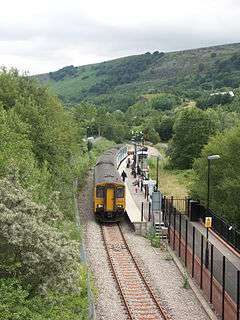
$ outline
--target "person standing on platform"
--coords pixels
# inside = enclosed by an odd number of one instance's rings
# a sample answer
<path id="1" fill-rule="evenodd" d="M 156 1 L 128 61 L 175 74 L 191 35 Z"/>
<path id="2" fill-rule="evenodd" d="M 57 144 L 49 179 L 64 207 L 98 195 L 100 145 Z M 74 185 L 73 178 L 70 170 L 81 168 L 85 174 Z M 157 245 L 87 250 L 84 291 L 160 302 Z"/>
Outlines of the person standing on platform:
<path id="1" fill-rule="evenodd" d="M 121 176 L 124 183 L 125 181 L 125 180 L 127 177 L 127 175 L 123 169 Z"/>
<path id="2" fill-rule="evenodd" d="M 127 166 L 125 167 L 129 168 L 131 163 L 131 161 L 129 157 L 127 160 Z"/>

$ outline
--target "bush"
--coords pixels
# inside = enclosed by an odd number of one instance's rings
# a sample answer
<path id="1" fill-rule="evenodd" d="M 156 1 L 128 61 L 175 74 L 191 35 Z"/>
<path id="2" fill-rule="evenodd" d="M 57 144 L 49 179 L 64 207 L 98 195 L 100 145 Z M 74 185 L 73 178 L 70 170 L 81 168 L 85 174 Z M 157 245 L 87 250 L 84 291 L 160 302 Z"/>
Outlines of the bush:
<path id="1" fill-rule="evenodd" d="M 47 320 L 51 319 L 58 320 L 64 319 L 71 320 L 87 319 L 87 309 L 86 292 L 86 288 L 80 293 L 67 294 L 51 291 L 44 296 L 33 296 L 31 290 L 31 286 L 24 287 L 24 286 L 19 280 L 11 278 L 6 279 L 0 279 L 0 319 L 9 320 L 17 320 L 21 319 L 36 320 Z"/>

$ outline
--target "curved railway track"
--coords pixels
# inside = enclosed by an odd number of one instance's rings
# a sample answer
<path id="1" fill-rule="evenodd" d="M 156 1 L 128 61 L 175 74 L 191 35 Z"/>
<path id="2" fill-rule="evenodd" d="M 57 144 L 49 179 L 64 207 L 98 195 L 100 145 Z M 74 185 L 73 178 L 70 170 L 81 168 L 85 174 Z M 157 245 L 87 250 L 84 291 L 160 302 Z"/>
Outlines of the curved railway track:
<path id="1" fill-rule="evenodd" d="M 101 225 L 102 234 L 109 261 L 121 295 L 128 313 L 129 318 L 132 320 L 170 320 L 172 319 L 161 305 L 159 300 L 155 295 L 145 278 L 131 252 L 124 237 L 123 233 L 119 224 L 111 224 Z"/>

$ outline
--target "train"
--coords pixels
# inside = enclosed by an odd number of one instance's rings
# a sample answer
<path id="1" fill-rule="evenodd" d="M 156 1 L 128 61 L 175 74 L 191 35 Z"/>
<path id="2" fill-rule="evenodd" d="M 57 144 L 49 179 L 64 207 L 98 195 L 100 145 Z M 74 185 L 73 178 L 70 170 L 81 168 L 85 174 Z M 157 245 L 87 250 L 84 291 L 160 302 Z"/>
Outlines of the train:
<path id="1" fill-rule="evenodd" d="M 118 169 L 122 161 L 126 158 L 128 154 L 128 150 L 127 146 L 123 145 L 117 145 L 112 148 L 106 151 L 98 160 L 94 168 L 94 174 L 93 207 L 94 214 L 97 221 L 104 222 L 112 222 L 119 221 L 125 217 L 126 211 L 126 194 L 125 185 L 120 176 Z"/>

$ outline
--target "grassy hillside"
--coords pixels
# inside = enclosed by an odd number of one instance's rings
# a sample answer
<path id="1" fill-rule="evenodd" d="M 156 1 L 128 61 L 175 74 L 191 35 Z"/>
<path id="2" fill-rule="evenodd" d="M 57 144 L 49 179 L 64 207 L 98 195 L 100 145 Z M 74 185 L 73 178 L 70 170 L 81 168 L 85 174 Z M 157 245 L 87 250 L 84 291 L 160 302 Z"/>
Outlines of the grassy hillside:
<path id="1" fill-rule="evenodd" d="M 191 98 L 195 98 L 199 96 L 199 92 L 227 88 L 236 88 L 240 86 L 240 43 L 182 51 L 166 53 L 156 51 L 152 54 L 148 53 L 118 59 L 101 63 L 77 67 L 71 66 L 65 67 L 55 72 L 51 72 L 47 74 L 38 75 L 37 78 L 51 86 L 65 103 L 76 103 L 86 99 L 94 102 L 98 104 L 104 104 L 109 106 L 113 109 L 125 109 L 136 101 L 137 96 L 148 93 L 154 93 L 163 91 L 168 92 L 174 92 Z"/>

